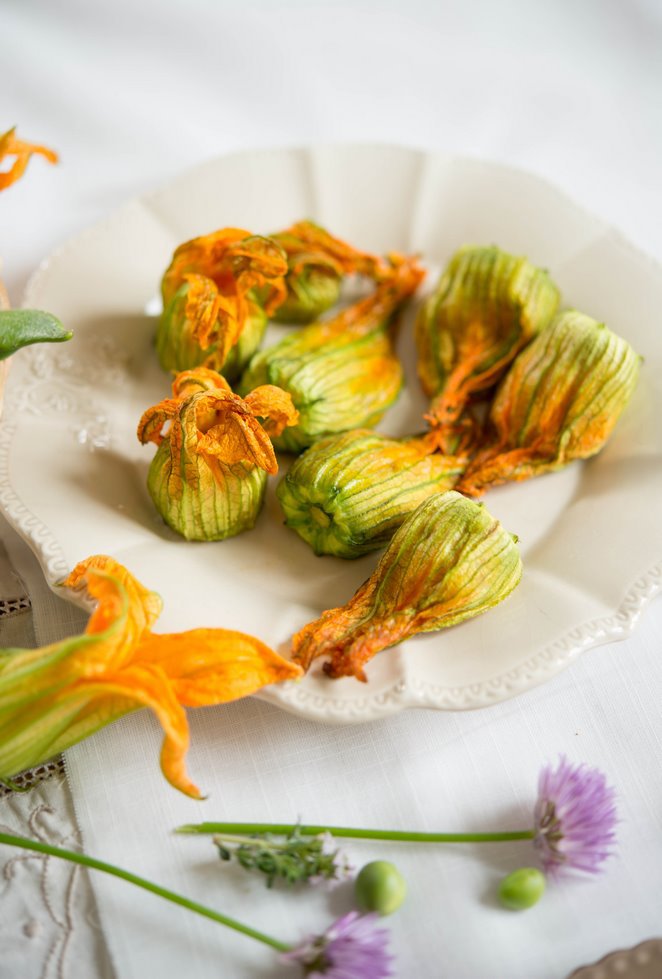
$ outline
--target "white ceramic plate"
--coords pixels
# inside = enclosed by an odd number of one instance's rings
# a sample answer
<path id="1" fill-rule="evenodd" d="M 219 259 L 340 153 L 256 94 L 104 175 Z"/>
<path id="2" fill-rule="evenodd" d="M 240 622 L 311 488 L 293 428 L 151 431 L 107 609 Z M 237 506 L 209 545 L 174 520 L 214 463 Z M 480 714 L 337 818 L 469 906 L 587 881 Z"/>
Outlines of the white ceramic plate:
<path id="1" fill-rule="evenodd" d="M 182 240 L 229 224 L 267 233 L 308 215 L 363 249 L 420 251 L 431 269 L 428 288 L 452 252 L 463 243 L 495 243 L 550 269 L 567 303 L 605 321 L 646 357 L 639 389 L 605 451 L 589 463 L 488 494 L 487 505 L 520 539 L 525 572 L 521 585 L 504 604 L 475 620 L 382 653 L 369 664 L 367 686 L 353 679 L 329 680 L 317 668 L 301 682 L 265 689 L 260 696 L 296 713 L 331 722 L 358 722 L 413 706 L 453 709 L 482 707 L 511 696 L 555 675 L 583 649 L 627 635 L 644 604 L 662 584 L 662 558 L 662 270 L 544 181 L 501 166 L 392 147 L 344 147 L 242 153 L 211 161 L 181 176 L 166 188 L 128 204 L 57 251 L 33 277 L 24 304 L 50 309 L 75 331 L 67 345 L 31 347 L 14 358 L 0 435 L 0 503 L 9 519 L 37 553 L 49 583 L 56 583 L 80 558 L 99 552 L 112 554 L 165 598 L 162 632 L 215 624 L 250 631 L 277 648 L 326 607 L 343 604 L 374 568 L 376 555 L 353 562 L 317 557 L 284 525 L 272 489 L 255 531 L 221 543 L 187 543 L 168 530 L 154 511 L 146 490 L 146 475 L 153 448 L 139 446 L 134 429 L 143 410 L 169 394 L 169 379 L 160 371 L 151 345 L 155 321 L 146 314 L 173 249 Z M 414 372 L 411 309 L 401 326 L 400 345 L 408 376 L 407 388 L 380 428 L 396 435 L 418 430 L 425 405 Z"/>

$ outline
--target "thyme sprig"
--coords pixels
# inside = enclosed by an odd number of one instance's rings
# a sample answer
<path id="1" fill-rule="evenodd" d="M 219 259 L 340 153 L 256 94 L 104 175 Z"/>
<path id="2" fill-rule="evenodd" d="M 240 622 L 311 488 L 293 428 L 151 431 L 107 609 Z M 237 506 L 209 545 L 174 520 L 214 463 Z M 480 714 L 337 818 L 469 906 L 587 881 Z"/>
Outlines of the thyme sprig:
<path id="1" fill-rule="evenodd" d="M 351 875 L 353 869 L 344 853 L 336 847 L 332 836 L 326 832 L 314 837 L 306 837 L 301 834 L 298 826 L 293 826 L 286 839 L 275 840 L 269 832 L 249 836 L 226 833 L 214 835 L 213 840 L 218 849 L 220 859 L 228 862 L 234 858 L 246 871 L 256 871 L 265 875 L 267 887 L 271 888 L 277 879 L 281 879 L 291 886 L 299 883 L 306 882 L 314 885 L 323 882 L 336 883 Z"/>

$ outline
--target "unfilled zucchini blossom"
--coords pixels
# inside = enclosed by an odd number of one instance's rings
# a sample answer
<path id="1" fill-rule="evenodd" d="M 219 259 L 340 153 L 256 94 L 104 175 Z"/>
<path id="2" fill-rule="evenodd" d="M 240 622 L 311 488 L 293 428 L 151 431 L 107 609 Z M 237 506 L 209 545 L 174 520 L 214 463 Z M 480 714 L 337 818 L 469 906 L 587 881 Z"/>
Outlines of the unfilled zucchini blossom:
<path id="1" fill-rule="evenodd" d="M 359 251 L 343 241 L 330 235 L 326 230 L 310 221 L 300 221 L 285 231 L 270 236 L 285 250 L 288 261 L 288 272 L 286 277 L 287 297 L 275 312 L 273 318 L 278 321 L 297 323 L 310 323 L 338 302 L 343 277 L 352 274 L 359 274 L 376 280 L 389 274 L 389 264 L 383 258 Z"/>
<path id="2" fill-rule="evenodd" d="M 519 355 L 499 388 L 491 409 L 490 420 L 495 432 L 492 445 L 476 456 L 457 487 L 465 494 L 478 495 L 491 486 L 508 481 L 518 481 L 563 467 L 575 459 L 585 459 L 595 454 L 603 447 L 636 387 L 641 359 L 626 341 L 595 320 L 573 309 L 562 314 Z"/>
<path id="3" fill-rule="evenodd" d="M 551 322 L 559 304 L 560 292 L 544 270 L 535 267 L 526 258 L 512 256 L 495 247 L 464 246 L 455 253 L 433 293 L 421 308 L 416 325 L 419 376 L 426 394 L 435 397 L 428 415 L 430 422 L 442 428 L 454 425 L 471 397 L 490 388 L 501 378 L 520 349 Z"/>
<path id="4" fill-rule="evenodd" d="M 395 440 L 366 429 L 359 429 L 320 440 L 301 455 L 278 485 L 277 495 L 285 514 L 286 524 L 298 533 L 319 555 L 330 554 L 344 558 L 355 558 L 386 545 L 409 514 L 431 494 L 450 490 L 465 469 L 466 459 L 440 455 L 425 436 Z"/>
<path id="5" fill-rule="evenodd" d="M 0 163 L 7 157 L 15 157 L 14 163 L 9 169 L 0 173 L 0 191 L 4 190 L 20 179 L 25 171 L 32 155 L 39 155 L 45 158 L 49 163 L 54 164 L 58 162 L 58 154 L 44 146 L 28 143 L 16 137 L 16 128 L 15 127 L 0 135 Z"/>
<path id="6" fill-rule="evenodd" d="M 275 440 L 276 447 L 287 451 L 298 452 L 323 437 L 358 427 L 373 427 L 396 398 L 402 385 L 402 369 L 393 349 L 389 326 L 400 307 L 413 294 L 425 273 L 415 260 L 392 256 L 390 274 L 380 282 L 372 295 L 348 307 L 331 320 L 313 324 L 290 334 L 274 346 L 257 354 L 242 377 L 239 389 L 243 394 L 260 384 L 275 384 L 289 392 L 300 416 L 298 424 L 290 428 Z"/>
<path id="7" fill-rule="evenodd" d="M 265 685 L 300 676 L 299 667 L 283 659 L 257 639 L 232 630 L 197 629 L 182 633 L 158 635 L 151 630 L 162 609 L 161 599 L 135 579 L 126 568 L 106 556 L 95 556 L 80 562 L 63 583 L 68 588 L 86 592 L 98 602 L 84 633 L 38 649 L 0 649 L 0 778 L 6 779 L 68 748 L 122 716 L 145 706 L 154 711 L 166 734 L 160 758 L 163 774 L 174 787 L 197 799 L 201 793 L 186 775 L 185 758 L 189 745 L 189 729 L 184 707 L 199 707 L 228 702 L 253 693 Z"/>
<path id="8" fill-rule="evenodd" d="M 520 581 L 522 568 L 516 541 L 484 507 L 453 491 L 436 494 L 421 504 L 397 531 L 374 572 L 345 606 L 327 611 L 316 621 L 304 627 L 293 638 L 294 659 L 307 669 L 316 657 L 330 656 L 323 669 L 332 677 L 353 676 L 365 682 L 363 667 L 378 651 L 401 642 L 416 633 L 440 630 L 480 614 L 504 600 Z"/>
<path id="9" fill-rule="evenodd" d="M 165 370 L 180 371 L 203 365 L 236 378 L 261 342 L 268 317 L 286 298 L 284 276 L 287 271 L 287 258 L 282 248 L 270 238 L 253 235 L 243 229 L 227 228 L 208 235 L 199 237 L 179 246 L 162 280 L 163 312 L 157 332 L 156 347 L 161 365 Z M 255 290 L 260 290 L 259 302 Z"/>
<path id="10" fill-rule="evenodd" d="M 270 437 L 296 422 L 298 416 L 289 394 L 270 384 L 257 388 L 244 399 L 233 393 L 222 376 L 206 367 L 180 373 L 173 382 L 173 396 L 148 409 L 141 418 L 137 434 L 141 443 L 154 442 L 158 447 L 149 469 L 148 490 L 159 512 L 168 525 L 189 540 L 218 540 L 233 536 L 253 526 L 262 506 L 267 473 L 276 474 L 278 467 Z"/>

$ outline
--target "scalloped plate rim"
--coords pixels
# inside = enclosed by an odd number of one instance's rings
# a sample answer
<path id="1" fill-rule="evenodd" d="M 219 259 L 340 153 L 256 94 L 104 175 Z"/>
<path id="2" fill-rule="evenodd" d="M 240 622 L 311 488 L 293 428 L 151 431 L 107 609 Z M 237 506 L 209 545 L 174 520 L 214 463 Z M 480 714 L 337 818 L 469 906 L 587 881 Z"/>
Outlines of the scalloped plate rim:
<path id="1" fill-rule="evenodd" d="M 647 967 L 652 960 L 651 955 L 654 954 L 662 968 L 662 938 L 652 938 L 645 940 L 630 948 L 612 951 L 593 963 L 580 966 L 569 975 L 566 979 L 608 979 L 608 975 L 605 970 L 609 969 L 614 977 L 625 976 L 622 966 L 635 966 L 635 973 L 628 972 L 630 979 L 635 979 L 635 974 L 643 979 L 653 979 L 653 973 L 647 976 L 640 971 L 640 966 Z"/>

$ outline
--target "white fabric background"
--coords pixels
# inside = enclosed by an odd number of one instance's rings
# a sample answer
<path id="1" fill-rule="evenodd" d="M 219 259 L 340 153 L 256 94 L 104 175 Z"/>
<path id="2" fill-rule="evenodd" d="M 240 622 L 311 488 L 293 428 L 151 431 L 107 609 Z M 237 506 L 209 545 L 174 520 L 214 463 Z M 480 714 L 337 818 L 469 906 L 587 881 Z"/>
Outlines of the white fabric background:
<path id="1" fill-rule="evenodd" d="M 0 129 L 18 122 L 22 135 L 58 148 L 63 160 L 57 171 L 36 160 L 26 180 L 0 199 L 0 245 L 5 277 L 15 303 L 29 274 L 50 249 L 127 198 L 166 181 L 187 165 L 221 152 L 250 146 L 344 140 L 399 142 L 506 161 L 547 176 L 587 206 L 620 227 L 640 246 L 662 259 L 659 174 L 662 161 L 662 8 L 654 1 L 423 3 L 215 2 L 209 0 L 90 3 L 83 0 L 24 0 L 0 6 Z M 590 652 L 562 676 L 513 702 L 465 716 L 418 712 L 355 728 L 323 728 L 252 701 L 194 714 L 191 770 L 211 796 L 201 805 L 179 796 L 162 781 L 156 762 L 161 735 L 148 714 L 135 715 L 69 753 L 70 781 L 86 850 L 226 910 L 286 940 L 319 928 L 350 905 L 347 891 L 312 897 L 263 890 L 262 884 L 218 867 L 209 841 L 169 836 L 176 823 L 207 818 L 282 819 L 460 830 L 527 824 L 539 765 L 561 753 L 603 767 L 618 790 L 621 819 L 619 853 L 604 878 L 555 886 L 536 909 L 518 916 L 498 910 L 492 897 L 499 875 L 531 859 L 526 844 L 437 850 L 349 848 L 356 862 L 391 854 L 411 883 L 408 903 L 391 921 L 400 977 L 561 979 L 577 965 L 662 932 L 659 886 L 662 875 L 662 601 L 646 610 L 634 639 Z M 110 880 L 93 878 L 101 921 L 118 978 L 158 975 L 191 979 L 291 975 L 273 964 L 269 951 Z M 71 622 L 40 588 L 38 571 L 7 532 L 7 545 L 33 595 L 38 636 L 61 634 Z"/>

